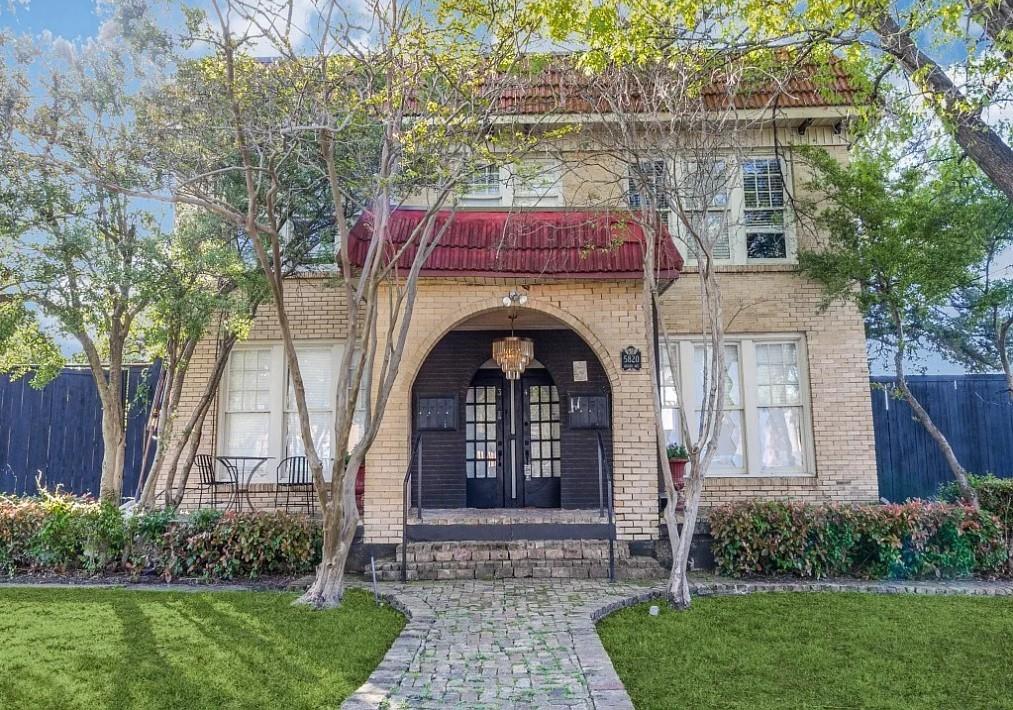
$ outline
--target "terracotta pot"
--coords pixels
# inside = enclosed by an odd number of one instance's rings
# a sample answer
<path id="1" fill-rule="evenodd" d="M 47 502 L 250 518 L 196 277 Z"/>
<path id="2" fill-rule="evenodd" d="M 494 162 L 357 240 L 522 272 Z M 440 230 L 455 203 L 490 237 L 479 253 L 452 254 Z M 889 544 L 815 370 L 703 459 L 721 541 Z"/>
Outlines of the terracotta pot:
<path id="1" fill-rule="evenodd" d="M 685 468 L 688 461 L 684 459 L 670 459 L 669 462 L 670 474 L 676 490 L 681 490 L 684 488 Z"/>
<path id="2" fill-rule="evenodd" d="M 363 462 L 360 466 L 357 472 L 355 486 L 356 503 L 359 515 L 362 516 L 364 511 L 365 476 L 365 465 Z"/>

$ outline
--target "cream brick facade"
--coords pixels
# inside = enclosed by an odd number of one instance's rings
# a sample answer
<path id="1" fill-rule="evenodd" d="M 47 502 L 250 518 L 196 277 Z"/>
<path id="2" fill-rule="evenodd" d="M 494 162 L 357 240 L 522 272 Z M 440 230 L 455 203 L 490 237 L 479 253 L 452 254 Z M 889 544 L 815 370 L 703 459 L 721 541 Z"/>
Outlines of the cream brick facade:
<path id="1" fill-rule="evenodd" d="M 551 316 L 577 333 L 594 351 L 608 375 L 612 392 L 614 465 L 618 537 L 626 541 L 655 539 L 658 534 L 658 485 L 652 399 L 654 335 L 642 312 L 639 281 L 563 281 L 532 283 L 526 279 L 422 279 L 404 357 L 380 430 L 367 456 L 364 530 L 366 543 L 396 543 L 401 541 L 402 485 L 409 455 L 412 386 L 418 369 L 440 338 L 473 316 L 503 308 L 501 299 L 513 286 L 528 290 L 527 308 Z M 801 278 L 792 266 L 725 267 L 720 275 L 728 336 L 765 333 L 800 335 L 805 337 L 815 466 L 805 475 L 770 477 L 747 475 L 708 478 L 705 493 L 705 506 L 750 498 L 790 498 L 814 501 L 874 501 L 878 497 L 866 348 L 862 320 L 852 305 L 835 305 L 824 309 L 820 287 Z M 324 274 L 290 279 L 285 293 L 294 336 L 304 343 L 338 340 L 344 328 L 347 313 L 339 291 L 330 287 Z M 564 205 L 591 206 L 616 202 L 622 171 L 613 165 L 588 165 L 575 145 L 570 157 L 583 173 L 568 167 L 563 178 Z M 660 315 L 671 335 L 690 337 L 702 331 L 695 274 L 690 269 L 665 293 Z M 216 353 L 213 337 L 199 347 L 186 384 L 182 412 L 193 407 L 206 383 Z M 845 157 L 843 138 L 826 122 L 799 136 L 792 128 L 779 131 L 778 144 L 819 144 Z M 274 308 L 262 306 L 249 336 L 250 343 L 275 343 L 280 339 Z M 644 362 L 641 371 L 621 371 L 620 351 L 630 344 L 641 350 Z M 221 406 L 216 406 L 205 426 L 201 451 L 213 452 Z M 749 139 L 753 146 L 773 145 L 773 131 L 759 131 Z M 270 505 L 274 489 L 264 484 L 254 494 L 259 505 Z M 794 168 L 790 176 L 796 189 L 806 177 Z"/>

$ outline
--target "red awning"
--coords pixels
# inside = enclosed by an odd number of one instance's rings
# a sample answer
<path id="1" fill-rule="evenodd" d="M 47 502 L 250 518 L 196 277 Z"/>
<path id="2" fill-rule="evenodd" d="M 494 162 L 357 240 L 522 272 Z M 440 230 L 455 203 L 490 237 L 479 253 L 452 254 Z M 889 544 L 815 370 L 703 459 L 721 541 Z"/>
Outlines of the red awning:
<path id="1" fill-rule="evenodd" d="M 438 244 L 421 272 L 428 276 L 489 276 L 600 279 L 642 277 L 644 232 L 628 212 L 591 210 L 527 211 L 490 210 L 439 211 L 433 228 L 443 231 Z M 422 209 L 401 208 L 394 211 L 390 218 L 386 248 L 390 257 L 410 238 L 427 213 Z M 684 262 L 666 231 L 660 238 L 657 253 L 658 275 L 662 278 L 676 278 Z M 372 214 L 365 213 L 351 231 L 350 258 L 354 265 L 361 266 L 367 252 L 372 226 Z M 407 270 L 416 254 L 414 244 L 400 256 L 398 267 Z"/>

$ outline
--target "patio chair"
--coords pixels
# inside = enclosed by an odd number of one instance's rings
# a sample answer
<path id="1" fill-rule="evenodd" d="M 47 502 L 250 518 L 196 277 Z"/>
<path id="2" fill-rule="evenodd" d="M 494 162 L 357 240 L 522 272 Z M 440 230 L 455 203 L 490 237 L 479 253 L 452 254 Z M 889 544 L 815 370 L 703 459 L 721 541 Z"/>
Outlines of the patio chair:
<path id="1" fill-rule="evenodd" d="M 222 487 L 228 488 L 228 497 L 226 501 L 226 506 L 231 504 L 235 491 L 235 484 L 233 480 L 224 480 L 218 477 L 217 473 L 216 460 L 212 455 L 200 454 L 195 457 L 195 464 L 198 474 L 198 483 L 199 491 L 198 508 L 203 507 L 205 491 L 208 491 L 211 507 L 217 508 L 219 504 L 218 490 Z"/>
<path id="2" fill-rule="evenodd" d="M 292 501 L 292 494 L 302 495 L 302 501 L 296 501 L 296 505 L 305 508 L 306 514 L 312 514 L 314 507 L 314 487 L 305 456 L 292 456 L 284 459 L 277 465 L 276 472 L 275 505 L 277 509 L 281 490 L 285 491 L 285 510 L 289 512 Z"/>

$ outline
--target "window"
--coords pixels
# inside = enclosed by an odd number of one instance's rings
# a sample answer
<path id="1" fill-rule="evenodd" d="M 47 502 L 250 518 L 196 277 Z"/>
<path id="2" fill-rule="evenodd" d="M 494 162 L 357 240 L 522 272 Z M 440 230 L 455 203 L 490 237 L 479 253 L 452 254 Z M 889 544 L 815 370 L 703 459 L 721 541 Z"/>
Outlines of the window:
<path id="1" fill-rule="evenodd" d="M 229 455 L 269 456 L 270 449 L 272 386 L 272 375 L 275 366 L 270 348 L 237 349 L 231 356 L 226 386 L 224 413 L 223 454 Z"/>
<path id="2" fill-rule="evenodd" d="M 784 223 L 784 187 L 780 161 L 776 158 L 745 160 L 742 165 L 743 203 L 743 223 L 745 232 L 746 259 L 787 259 L 787 247 Z"/>
<path id="3" fill-rule="evenodd" d="M 501 201 L 502 182 L 498 165 L 485 165 L 477 168 L 470 174 L 464 188 L 464 193 L 462 197 L 462 204 L 479 206 L 486 205 L 499 205 Z"/>
<path id="4" fill-rule="evenodd" d="M 514 166 L 512 170 L 510 185 L 512 195 L 511 204 L 521 206 L 549 206 L 559 204 L 561 197 L 561 169 L 558 162 L 551 160 L 525 160 Z"/>
<path id="5" fill-rule="evenodd" d="M 748 158 L 741 161 L 718 159 L 707 161 L 687 161 L 678 165 L 678 187 L 688 220 L 695 231 L 709 240 L 713 258 L 735 264 L 785 262 L 795 258 L 786 210 L 784 168 L 778 156 Z M 695 258 L 695 242 L 686 225 L 676 221 L 673 215 L 671 228 L 682 242 L 685 252 L 691 259 Z"/>
<path id="6" fill-rule="evenodd" d="M 645 197 L 653 197 L 656 207 L 660 212 L 669 209 L 667 200 L 668 188 L 666 179 L 667 173 L 664 160 L 640 162 L 639 166 L 631 165 L 629 170 L 628 187 L 628 196 L 629 206 L 633 209 L 638 209 L 643 206 Z M 642 194 L 642 187 L 654 194 Z"/>
<path id="7" fill-rule="evenodd" d="M 281 344 L 239 346 L 231 355 L 222 395 L 222 424 L 219 445 L 222 455 L 264 456 L 272 459 L 258 470 L 257 481 L 273 481 L 274 468 L 283 457 L 305 455 L 305 450 L 292 383 Z M 312 435 L 318 453 L 327 465 L 335 454 L 332 440 L 336 399 L 337 373 L 341 360 L 341 347 L 334 344 L 297 344 L 297 353 L 304 385 Z M 364 426 L 366 384 L 358 400 L 349 445 L 354 446 L 362 437 Z"/>
<path id="8" fill-rule="evenodd" d="M 692 162 L 685 165 L 682 172 L 679 187 L 686 195 L 687 219 L 702 242 L 709 245 L 712 258 L 726 260 L 731 258 L 731 245 L 729 236 L 729 208 L 730 180 L 728 168 L 724 159 L 705 162 Z M 691 253 L 696 251 L 696 239 L 688 238 Z"/>
<path id="9" fill-rule="evenodd" d="M 726 338 L 725 358 L 727 376 L 723 388 L 725 400 L 721 434 L 709 475 L 796 475 L 812 473 L 813 461 L 809 404 L 805 396 L 804 341 L 796 336 L 760 336 L 749 338 Z M 704 345 L 681 339 L 671 344 L 678 361 L 672 367 L 662 349 L 662 402 L 664 425 L 669 443 L 681 443 L 678 422 L 679 392 L 683 393 L 683 401 L 697 414 L 691 424 L 699 425 L 700 410 L 708 384 L 703 377 L 708 350 Z"/>

